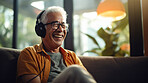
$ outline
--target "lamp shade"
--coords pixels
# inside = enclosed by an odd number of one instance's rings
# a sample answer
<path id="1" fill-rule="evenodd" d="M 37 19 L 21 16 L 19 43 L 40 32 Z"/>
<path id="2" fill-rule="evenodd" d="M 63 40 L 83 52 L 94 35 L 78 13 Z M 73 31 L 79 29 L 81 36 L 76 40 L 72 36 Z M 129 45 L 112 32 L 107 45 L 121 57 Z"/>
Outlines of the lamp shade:
<path id="1" fill-rule="evenodd" d="M 126 15 L 124 6 L 123 5 L 121 1 L 119 0 L 102 0 L 98 6 L 97 11 L 97 15 L 102 18 L 109 18 L 113 20 L 111 21 L 115 21 L 123 19 Z"/>

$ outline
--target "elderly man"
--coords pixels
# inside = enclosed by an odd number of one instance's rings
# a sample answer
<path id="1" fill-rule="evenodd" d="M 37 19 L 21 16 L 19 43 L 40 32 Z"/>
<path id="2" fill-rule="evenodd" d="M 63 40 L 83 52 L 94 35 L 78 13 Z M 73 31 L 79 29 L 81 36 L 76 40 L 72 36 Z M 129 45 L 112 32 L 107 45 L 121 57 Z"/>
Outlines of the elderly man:
<path id="1" fill-rule="evenodd" d="M 67 15 L 65 10 L 63 8 L 55 6 L 51 7 L 47 8 L 49 9 L 43 11 L 38 15 L 35 28 L 36 34 L 41 37 L 42 42 L 41 43 L 41 44 L 28 47 L 21 51 L 18 61 L 17 68 L 17 82 L 30 83 L 96 83 L 92 76 L 89 74 L 79 59 L 73 51 L 70 51 L 63 48 L 61 46 L 63 42 L 66 37 L 68 29 L 68 25 L 66 22 Z"/>

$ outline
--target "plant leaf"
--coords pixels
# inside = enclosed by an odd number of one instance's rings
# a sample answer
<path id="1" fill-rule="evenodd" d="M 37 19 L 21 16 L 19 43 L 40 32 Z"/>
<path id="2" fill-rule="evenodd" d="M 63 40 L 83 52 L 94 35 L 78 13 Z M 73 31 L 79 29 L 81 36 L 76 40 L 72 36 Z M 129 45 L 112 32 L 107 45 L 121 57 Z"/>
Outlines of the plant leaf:
<path id="1" fill-rule="evenodd" d="M 84 33 L 82 34 L 84 34 L 88 37 L 97 45 L 100 50 L 101 48 L 100 46 L 94 37 L 88 34 Z"/>
<path id="2" fill-rule="evenodd" d="M 98 36 L 103 39 L 106 44 L 108 44 L 109 43 L 111 34 L 103 29 L 104 28 L 100 28 L 97 32 Z"/>
<path id="3" fill-rule="evenodd" d="M 117 26 L 114 28 L 113 32 L 118 33 L 119 33 L 124 29 L 125 29 L 128 23 L 128 20 L 127 16 L 123 19 L 118 23 L 117 22 Z"/>
<path id="4" fill-rule="evenodd" d="M 98 56 L 101 55 L 101 50 L 98 48 L 94 48 L 91 50 L 89 50 L 82 53 L 83 56 L 83 54 L 88 52 L 97 54 Z"/>

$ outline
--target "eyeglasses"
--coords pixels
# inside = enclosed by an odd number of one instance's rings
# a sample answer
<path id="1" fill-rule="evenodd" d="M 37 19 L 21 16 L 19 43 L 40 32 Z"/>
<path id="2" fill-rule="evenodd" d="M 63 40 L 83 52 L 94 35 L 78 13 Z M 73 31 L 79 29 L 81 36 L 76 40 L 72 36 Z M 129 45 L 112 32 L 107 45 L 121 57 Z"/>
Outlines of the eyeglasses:
<path id="1" fill-rule="evenodd" d="M 60 26 L 64 29 L 62 30 L 68 30 L 68 24 L 63 22 L 61 23 L 60 23 L 57 21 L 52 21 L 54 22 L 43 24 L 46 25 L 51 24 L 52 25 L 52 29 L 57 30 Z"/>

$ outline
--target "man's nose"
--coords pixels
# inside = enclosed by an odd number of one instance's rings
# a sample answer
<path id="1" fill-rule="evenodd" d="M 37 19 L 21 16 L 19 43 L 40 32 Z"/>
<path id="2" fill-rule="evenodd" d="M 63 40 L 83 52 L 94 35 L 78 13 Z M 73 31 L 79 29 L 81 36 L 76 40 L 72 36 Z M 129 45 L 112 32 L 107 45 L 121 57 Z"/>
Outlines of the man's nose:
<path id="1" fill-rule="evenodd" d="M 58 27 L 57 31 L 64 31 L 64 29 L 63 29 L 61 24 L 59 24 Z"/>

